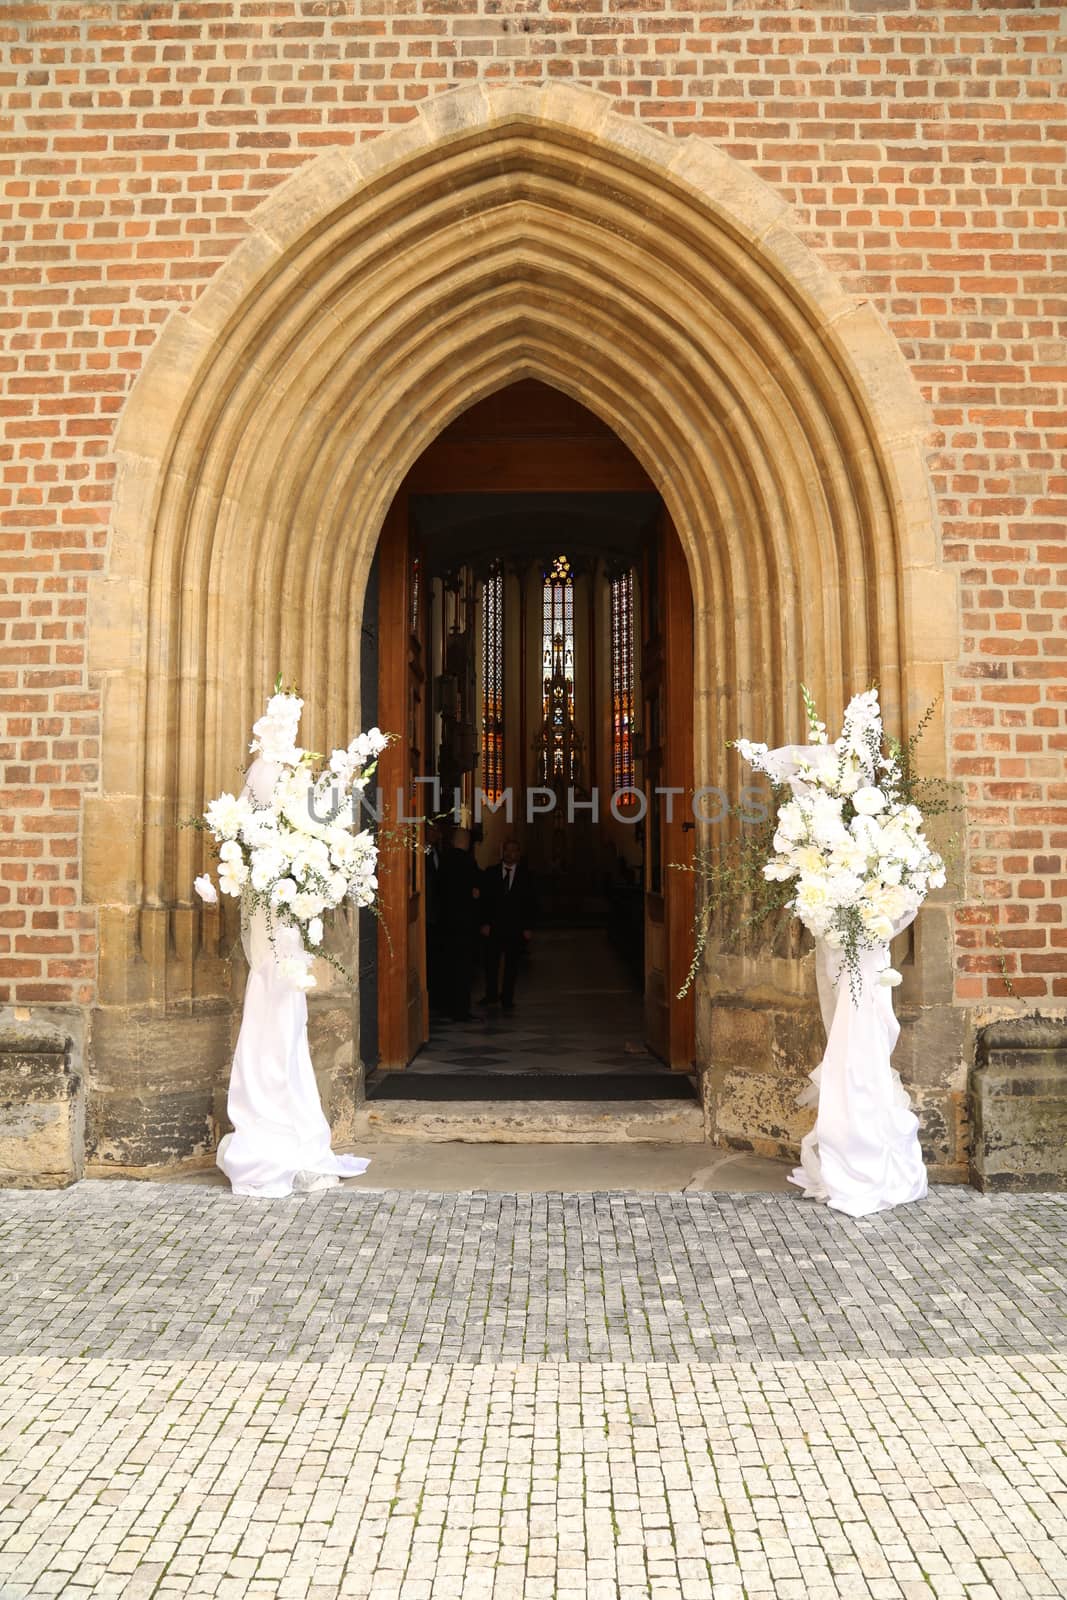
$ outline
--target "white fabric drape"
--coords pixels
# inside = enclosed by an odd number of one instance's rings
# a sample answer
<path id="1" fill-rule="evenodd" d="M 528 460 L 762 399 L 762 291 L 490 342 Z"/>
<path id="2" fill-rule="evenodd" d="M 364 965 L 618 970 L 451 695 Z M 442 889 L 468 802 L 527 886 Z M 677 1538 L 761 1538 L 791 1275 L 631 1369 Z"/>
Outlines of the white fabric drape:
<path id="1" fill-rule="evenodd" d="M 297 929 L 275 922 L 275 946 L 269 937 L 265 910 L 242 916 L 242 942 L 249 968 L 240 1032 L 231 1071 L 227 1108 L 234 1131 L 221 1139 L 216 1158 L 236 1194 L 272 1199 L 336 1184 L 340 1178 L 357 1176 L 369 1168 L 369 1160 L 333 1154 L 330 1128 L 323 1113 L 308 1044 L 306 994 L 283 973 L 281 963 L 286 957 L 309 962 Z M 260 757 L 250 769 L 244 790 L 258 803 L 266 804 L 281 769 Z"/>
<path id="2" fill-rule="evenodd" d="M 816 1125 L 801 1142 L 800 1165 L 789 1177 L 806 1195 L 857 1218 L 922 1198 L 927 1194 L 927 1179 L 918 1137 L 918 1120 L 911 1110 L 909 1097 L 889 1060 L 901 1030 L 894 1013 L 891 989 L 878 983 L 878 974 L 889 965 L 888 945 L 860 952 L 860 986 L 854 998 L 841 951 L 816 941 L 816 978 L 827 1043 L 821 1063 L 810 1076 L 812 1087 L 800 1097 L 801 1103 L 818 1104 Z M 894 925 L 894 935 L 907 927 L 914 917 L 908 916 Z"/>
<path id="3" fill-rule="evenodd" d="M 809 1196 L 857 1218 L 926 1196 L 927 1180 L 918 1137 L 918 1121 L 910 1108 L 910 1100 L 889 1060 L 901 1030 L 894 1013 L 891 988 L 878 983 L 878 974 L 890 965 L 888 944 L 859 952 L 860 985 L 854 998 L 842 952 L 816 939 L 816 979 L 827 1044 L 823 1057 L 798 1103 L 818 1106 L 816 1125 L 801 1142 L 800 1165 L 789 1178 Z M 787 783 L 796 798 L 809 798 L 813 789 L 797 769 L 825 754 L 825 746 L 793 745 L 768 752 L 765 768 L 776 782 Z M 914 912 L 893 923 L 894 937 L 914 921 Z"/>

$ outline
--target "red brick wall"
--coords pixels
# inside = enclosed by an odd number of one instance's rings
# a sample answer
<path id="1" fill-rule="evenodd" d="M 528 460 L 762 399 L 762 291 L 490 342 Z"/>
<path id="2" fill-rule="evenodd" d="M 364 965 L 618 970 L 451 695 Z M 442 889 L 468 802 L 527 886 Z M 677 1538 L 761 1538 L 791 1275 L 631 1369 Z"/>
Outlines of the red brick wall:
<path id="1" fill-rule="evenodd" d="M 1022 0 L 707 0 L 679 9 L 631 0 L 80 0 L 7 0 L 0 12 L 0 315 L 3 423 L 0 558 L 0 1001 L 89 1001 L 95 969 L 93 917 L 79 901 L 79 796 L 97 783 L 98 703 L 85 668 L 86 577 L 103 563 L 112 479 L 110 436 L 127 390 L 168 314 L 190 303 L 243 234 L 245 216 L 282 177 L 329 145 L 369 138 L 411 116 L 419 99 L 475 78 L 568 79 L 610 92 L 619 109 L 679 136 L 701 133 L 750 166 L 797 207 L 810 243 L 853 293 L 870 297 L 895 331 L 937 421 L 932 460 L 948 560 L 961 569 L 965 637 L 950 710 L 955 772 L 968 785 L 972 830 L 972 903 L 959 912 L 959 998 L 972 1003 L 1004 994 L 1003 967 L 1019 996 L 1046 1006 L 1067 1002 L 1067 781 L 1067 578 L 1063 303 L 1052 274 L 1063 267 L 1064 11 Z"/>

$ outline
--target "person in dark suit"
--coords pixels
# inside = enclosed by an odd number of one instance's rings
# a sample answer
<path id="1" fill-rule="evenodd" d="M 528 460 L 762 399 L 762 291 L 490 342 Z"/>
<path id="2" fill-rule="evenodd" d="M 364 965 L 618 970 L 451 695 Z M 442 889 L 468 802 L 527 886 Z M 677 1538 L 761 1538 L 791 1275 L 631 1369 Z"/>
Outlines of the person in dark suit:
<path id="1" fill-rule="evenodd" d="M 536 908 L 531 876 L 516 839 L 510 836 L 504 843 L 500 863 L 482 873 L 480 912 L 485 961 L 486 993 L 482 1003 L 488 1005 L 501 1003 L 505 1011 L 513 1010 L 518 969 L 525 946 L 532 936 Z"/>
<path id="2" fill-rule="evenodd" d="M 455 828 L 447 845 L 441 851 L 437 870 L 438 926 L 441 943 L 441 977 L 440 998 L 442 1009 L 454 1022 L 470 1020 L 470 992 L 474 961 L 474 945 L 478 923 L 479 873 L 470 845 L 470 835 L 467 829 Z"/>
<path id="3" fill-rule="evenodd" d="M 435 1013 L 446 1012 L 450 1009 L 447 992 L 447 933 L 445 923 L 445 910 L 441 885 L 441 867 L 444 848 L 443 830 L 437 821 L 431 820 L 426 824 L 425 867 L 427 988 L 430 1008 Z"/>

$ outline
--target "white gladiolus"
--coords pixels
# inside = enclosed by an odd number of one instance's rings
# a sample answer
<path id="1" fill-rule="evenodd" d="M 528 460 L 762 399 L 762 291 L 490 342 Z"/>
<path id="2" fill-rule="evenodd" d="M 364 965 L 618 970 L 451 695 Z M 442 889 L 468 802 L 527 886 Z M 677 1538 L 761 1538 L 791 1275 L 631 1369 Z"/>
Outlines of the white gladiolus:
<path id="1" fill-rule="evenodd" d="M 209 874 L 203 874 L 194 879 L 194 887 L 201 900 L 208 905 L 218 904 L 218 892 Z"/>
<path id="2" fill-rule="evenodd" d="M 761 763 L 762 758 L 768 754 L 768 746 L 764 743 L 757 743 L 742 739 L 735 741 L 735 746 L 742 759 L 757 770 L 763 770 Z"/>
<path id="3" fill-rule="evenodd" d="M 239 897 L 248 878 L 248 869 L 243 862 L 222 862 L 218 870 L 219 888 L 223 893 L 235 897 Z"/>
<path id="4" fill-rule="evenodd" d="M 807 820 L 799 802 L 793 801 L 782 806 L 778 813 L 778 832 L 786 839 L 798 840 L 804 837 L 807 827 Z"/>

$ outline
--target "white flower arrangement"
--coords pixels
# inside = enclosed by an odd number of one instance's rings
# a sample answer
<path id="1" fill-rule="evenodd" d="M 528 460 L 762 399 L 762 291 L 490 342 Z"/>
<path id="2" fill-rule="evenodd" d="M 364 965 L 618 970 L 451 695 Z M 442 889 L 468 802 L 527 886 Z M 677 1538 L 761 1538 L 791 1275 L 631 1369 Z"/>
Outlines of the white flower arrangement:
<path id="1" fill-rule="evenodd" d="M 910 749 L 885 739 L 876 689 L 854 696 L 845 710 L 842 733 L 831 745 L 808 691 L 803 689 L 810 744 L 771 752 L 766 745 L 738 739 L 735 746 L 744 760 L 790 794 L 778 807 L 771 856 L 761 868 L 766 881 L 788 886 L 785 905 L 816 938 L 841 951 L 854 988 L 858 977 L 860 951 L 887 945 L 899 923 L 911 919 L 930 890 L 945 885 L 945 864 L 924 836 L 922 813 L 909 799 Z M 878 981 L 895 987 L 901 975 L 888 966 Z"/>
<path id="2" fill-rule="evenodd" d="M 239 796 L 224 792 L 208 805 L 204 817 L 193 824 L 209 832 L 218 850 L 217 887 L 208 872 L 195 879 L 195 890 L 206 904 L 217 904 L 220 894 L 242 899 L 247 909 L 265 908 L 271 933 L 277 921 L 297 928 L 307 955 L 323 954 L 324 916 L 347 900 L 361 907 L 373 906 L 377 890 L 378 845 L 371 830 L 356 828 L 355 806 L 338 804 L 338 792 L 364 789 L 389 738 L 377 728 L 356 735 L 345 748 L 334 750 L 325 769 L 316 769 L 318 758 L 295 744 L 303 703 L 296 693 L 283 691 L 279 679 L 264 716 L 255 722 L 250 750 L 279 769 L 267 802 L 261 805 L 246 791 Z M 315 986 L 309 962 L 288 958 L 289 975 L 305 989 Z"/>

